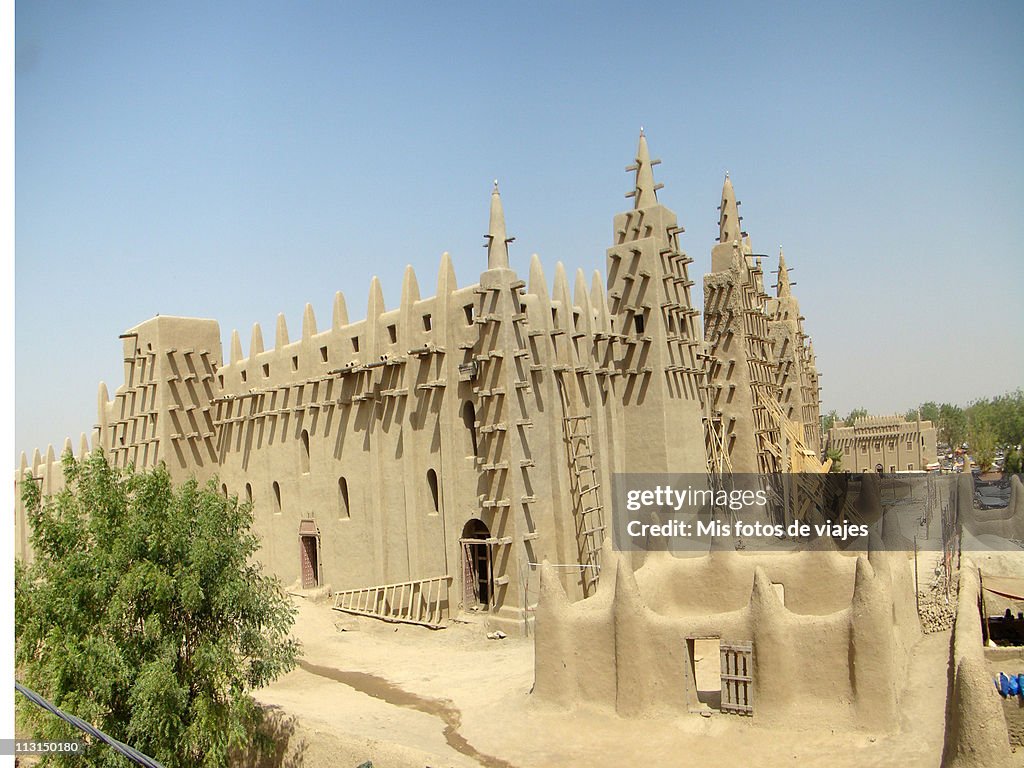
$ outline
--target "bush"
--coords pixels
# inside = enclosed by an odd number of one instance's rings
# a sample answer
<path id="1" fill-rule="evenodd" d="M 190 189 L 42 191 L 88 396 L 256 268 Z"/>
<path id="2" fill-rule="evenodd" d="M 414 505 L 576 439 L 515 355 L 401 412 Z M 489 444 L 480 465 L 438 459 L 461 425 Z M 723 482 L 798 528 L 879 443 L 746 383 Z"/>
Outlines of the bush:
<path id="1" fill-rule="evenodd" d="M 251 532 L 252 508 L 218 494 L 215 480 L 201 487 L 193 480 L 174 488 L 165 467 L 138 474 L 111 468 L 99 450 L 79 462 L 68 453 L 63 459 L 66 489 L 43 499 L 35 482 L 22 484 L 36 562 L 16 567 L 15 621 L 16 661 L 21 680 L 60 707 L 172 768 L 227 766 L 230 752 L 260 739 L 261 710 L 249 694 L 295 666 L 299 646 L 289 635 L 295 612 L 276 579 L 265 576 L 253 558 L 259 543 Z M 83 738 L 62 721 L 21 699 L 18 710 L 40 739 Z M 124 766 L 126 760 L 101 744 L 88 750 L 86 756 L 53 757 L 55 764 L 72 766 Z"/>

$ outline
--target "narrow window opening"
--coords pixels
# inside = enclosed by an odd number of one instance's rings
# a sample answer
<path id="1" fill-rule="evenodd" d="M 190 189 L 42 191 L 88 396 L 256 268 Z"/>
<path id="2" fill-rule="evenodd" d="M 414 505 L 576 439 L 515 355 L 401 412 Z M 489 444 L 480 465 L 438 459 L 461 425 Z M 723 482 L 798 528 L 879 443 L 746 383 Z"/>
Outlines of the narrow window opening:
<path id="1" fill-rule="evenodd" d="M 432 327 L 431 314 L 423 314 L 423 326 L 425 331 L 431 331 Z"/>
<path id="2" fill-rule="evenodd" d="M 354 337 L 351 337 L 351 341 L 353 352 L 359 352 L 359 337 L 358 336 Z"/>
<path id="3" fill-rule="evenodd" d="M 340 477 L 338 483 L 339 517 L 342 519 L 351 519 L 349 499 L 349 493 L 347 481 L 344 477 Z"/>
<path id="4" fill-rule="evenodd" d="M 274 514 L 282 514 L 282 509 L 281 490 L 278 482 L 274 480 L 272 486 L 274 501 Z"/>
<path id="5" fill-rule="evenodd" d="M 462 413 L 464 424 L 470 436 L 472 453 L 473 456 L 478 456 L 478 445 L 475 408 L 472 403 L 467 401 L 463 406 Z"/>
<path id="6" fill-rule="evenodd" d="M 265 363 L 262 367 L 263 377 L 267 379 L 270 375 L 270 365 Z"/>
<path id="7" fill-rule="evenodd" d="M 247 373 L 244 369 L 240 372 L 241 376 L 241 380 L 244 384 L 247 380 Z"/>
<path id="8" fill-rule="evenodd" d="M 328 346 L 324 346 L 320 348 L 321 361 L 325 363 L 328 362 Z"/>
<path id="9" fill-rule="evenodd" d="M 298 356 L 293 356 L 292 359 L 292 369 L 293 371 L 297 371 L 299 366 L 299 360 Z"/>
<path id="10" fill-rule="evenodd" d="M 253 501 L 252 487 L 250 483 L 245 483 L 245 495 L 246 503 L 251 505 Z"/>
<path id="11" fill-rule="evenodd" d="M 427 482 L 430 490 L 434 514 L 439 513 L 439 491 L 437 474 L 434 469 L 429 469 L 427 473 Z"/>
<path id="12" fill-rule="evenodd" d="M 397 326 L 394 324 L 391 325 L 387 326 L 387 330 L 389 338 L 391 343 L 397 343 Z"/>
<path id="13" fill-rule="evenodd" d="M 636 332 L 642 334 L 645 328 L 644 317 L 642 314 L 639 314 L 634 316 Z"/>
<path id="14" fill-rule="evenodd" d="M 309 434 L 307 430 L 303 429 L 301 433 L 301 455 L 300 453 L 301 471 L 304 474 L 309 474 L 310 470 L 310 457 Z"/>
<path id="15" fill-rule="evenodd" d="M 467 325 L 472 325 L 474 321 L 474 306 L 471 304 L 463 306 L 464 311 Z"/>

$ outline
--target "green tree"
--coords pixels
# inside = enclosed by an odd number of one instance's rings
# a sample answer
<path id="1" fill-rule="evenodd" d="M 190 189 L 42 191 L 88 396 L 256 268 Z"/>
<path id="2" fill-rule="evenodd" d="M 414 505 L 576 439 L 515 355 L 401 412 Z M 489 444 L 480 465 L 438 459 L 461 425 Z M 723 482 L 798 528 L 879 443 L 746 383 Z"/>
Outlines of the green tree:
<path id="1" fill-rule="evenodd" d="M 1024 469 L 1024 458 L 1016 448 L 1012 448 L 1006 455 L 1004 463 L 1004 471 L 1009 474 L 1020 474 Z"/>
<path id="2" fill-rule="evenodd" d="M 995 458 L 996 439 L 990 426 L 984 422 L 978 426 L 972 426 L 968 438 L 970 455 L 977 464 L 981 472 L 986 472 L 991 468 Z"/>
<path id="3" fill-rule="evenodd" d="M 35 482 L 22 485 L 36 562 L 16 569 L 15 624 L 18 678 L 54 703 L 171 768 L 227 766 L 230 752 L 254 744 L 272 747 L 258 729 L 263 715 L 250 693 L 295 666 L 299 645 L 289 637 L 295 611 L 277 581 L 263 574 L 253 557 L 258 547 L 249 506 L 217 493 L 215 480 L 201 488 L 194 480 L 175 488 L 165 467 L 138 474 L 111 468 L 99 450 L 79 462 L 68 453 L 63 459 L 66 488 L 55 496 L 42 498 Z M 19 712 L 40 739 L 81 737 L 57 718 L 20 699 Z M 124 759 L 101 744 L 81 756 L 51 758 L 60 766 L 123 767 Z"/>
<path id="4" fill-rule="evenodd" d="M 922 404 L 919 408 L 922 420 L 927 421 L 931 421 L 934 426 L 937 423 L 939 418 L 939 407 L 934 401 L 929 401 Z"/>
<path id="5" fill-rule="evenodd" d="M 837 473 L 843 471 L 841 466 L 843 454 L 841 450 L 837 448 L 831 448 L 831 447 L 826 450 L 826 458 L 833 460 L 829 470 L 831 472 Z"/>
<path id="6" fill-rule="evenodd" d="M 868 416 L 868 410 L 864 408 L 855 408 L 845 417 L 844 422 L 849 425 L 852 425 L 856 419 Z"/>
<path id="7" fill-rule="evenodd" d="M 939 408 L 938 429 L 940 440 L 953 448 L 957 448 L 966 440 L 968 423 L 963 409 L 958 406 L 947 403 L 943 403 Z"/>
<path id="8" fill-rule="evenodd" d="M 833 427 L 838 420 L 838 413 L 833 409 L 821 417 L 821 426 L 823 435 L 827 435 L 828 431 Z"/>

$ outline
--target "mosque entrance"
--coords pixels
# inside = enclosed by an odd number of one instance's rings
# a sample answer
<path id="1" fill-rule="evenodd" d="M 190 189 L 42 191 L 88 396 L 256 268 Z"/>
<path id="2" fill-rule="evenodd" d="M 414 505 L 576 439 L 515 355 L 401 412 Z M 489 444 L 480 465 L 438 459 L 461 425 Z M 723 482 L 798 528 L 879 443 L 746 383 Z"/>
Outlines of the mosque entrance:
<path id="1" fill-rule="evenodd" d="M 480 519 L 470 519 L 464 527 L 460 541 L 463 553 L 463 576 L 464 592 L 463 605 L 465 609 L 485 610 L 491 605 L 493 592 L 492 566 L 490 532 L 486 525 Z"/>
<path id="2" fill-rule="evenodd" d="M 300 524 L 300 560 L 302 589 L 310 589 L 319 586 L 318 533 L 314 521 L 310 520 L 303 520 Z"/>

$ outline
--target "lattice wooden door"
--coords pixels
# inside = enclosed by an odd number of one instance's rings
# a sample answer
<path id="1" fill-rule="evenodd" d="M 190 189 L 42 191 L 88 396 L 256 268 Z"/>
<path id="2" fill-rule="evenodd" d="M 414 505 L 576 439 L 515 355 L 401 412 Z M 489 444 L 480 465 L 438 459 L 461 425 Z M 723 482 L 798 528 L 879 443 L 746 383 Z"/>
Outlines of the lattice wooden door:
<path id="1" fill-rule="evenodd" d="M 301 547 L 301 559 L 302 587 L 305 589 L 313 588 L 318 586 L 317 552 L 317 540 L 315 536 L 304 535 L 300 537 Z"/>
<path id="2" fill-rule="evenodd" d="M 721 652 L 721 711 L 753 716 L 753 695 L 754 691 L 752 659 L 752 643 L 730 643 L 722 642 L 720 646 Z"/>

